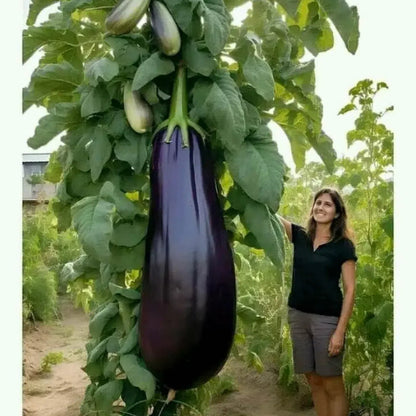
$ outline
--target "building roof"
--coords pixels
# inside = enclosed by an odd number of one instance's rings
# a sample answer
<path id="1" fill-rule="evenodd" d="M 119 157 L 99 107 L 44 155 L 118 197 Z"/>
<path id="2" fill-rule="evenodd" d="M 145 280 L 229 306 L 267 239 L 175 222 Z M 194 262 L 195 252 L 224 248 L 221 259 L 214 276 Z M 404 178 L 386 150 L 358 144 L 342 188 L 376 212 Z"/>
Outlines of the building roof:
<path id="1" fill-rule="evenodd" d="M 48 162 L 50 157 L 50 153 L 23 153 L 22 155 L 22 159 L 23 163 L 30 162 Z"/>

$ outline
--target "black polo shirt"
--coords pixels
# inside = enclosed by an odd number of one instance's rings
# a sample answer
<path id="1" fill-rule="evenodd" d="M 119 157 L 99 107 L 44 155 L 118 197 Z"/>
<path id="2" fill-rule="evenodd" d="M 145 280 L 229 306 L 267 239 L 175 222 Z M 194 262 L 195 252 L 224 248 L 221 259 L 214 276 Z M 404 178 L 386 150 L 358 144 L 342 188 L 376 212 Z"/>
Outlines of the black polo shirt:
<path id="1" fill-rule="evenodd" d="M 340 285 L 341 270 L 341 266 L 346 260 L 351 260 L 357 261 L 354 244 L 349 240 L 345 238 L 320 245 L 314 252 L 313 247 L 313 243 L 308 237 L 304 228 L 292 223 L 292 242 L 294 245 L 294 258 L 293 263 L 292 286 L 288 301 L 289 306 L 304 312 L 333 316 L 340 316 L 343 298 Z"/>

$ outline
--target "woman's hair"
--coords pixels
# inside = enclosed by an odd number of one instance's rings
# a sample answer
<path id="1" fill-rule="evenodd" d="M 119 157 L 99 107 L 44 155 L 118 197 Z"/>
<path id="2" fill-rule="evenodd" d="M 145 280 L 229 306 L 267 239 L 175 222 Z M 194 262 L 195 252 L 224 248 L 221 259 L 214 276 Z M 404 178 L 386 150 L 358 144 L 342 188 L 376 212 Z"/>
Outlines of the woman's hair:
<path id="1" fill-rule="evenodd" d="M 344 238 L 348 239 L 353 240 L 353 236 L 351 231 L 348 227 L 347 222 L 347 215 L 345 205 L 343 200 L 341 196 L 338 191 L 334 188 L 328 187 L 324 187 L 314 194 L 313 201 L 308 220 L 306 229 L 308 237 L 313 241 L 315 237 L 316 227 L 316 222 L 313 216 L 313 207 L 315 203 L 319 196 L 323 194 L 329 194 L 335 206 L 337 217 L 333 219 L 330 230 L 331 232 L 331 240 L 335 241 Z"/>

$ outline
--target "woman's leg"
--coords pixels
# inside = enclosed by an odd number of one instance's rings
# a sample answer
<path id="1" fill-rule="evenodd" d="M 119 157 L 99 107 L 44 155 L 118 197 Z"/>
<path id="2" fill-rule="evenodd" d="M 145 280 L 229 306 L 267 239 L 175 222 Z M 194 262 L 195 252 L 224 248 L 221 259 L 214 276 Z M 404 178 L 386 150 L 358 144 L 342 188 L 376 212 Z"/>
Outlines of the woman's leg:
<path id="1" fill-rule="evenodd" d="M 310 387 L 313 401 L 315 410 L 318 416 L 336 416 L 329 411 L 328 402 L 328 398 L 326 393 L 324 381 L 324 377 L 319 376 L 314 371 L 309 373 L 305 373 L 308 382 Z"/>
<path id="2" fill-rule="evenodd" d="M 348 406 L 346 394 L 343 380 L 343 376 L 333 376 L 331 377 L 322 377 L 323 387 L 327 399 L 328 407 L 328 415 L 333 416 L 347 416 L 348 412 Z"/>

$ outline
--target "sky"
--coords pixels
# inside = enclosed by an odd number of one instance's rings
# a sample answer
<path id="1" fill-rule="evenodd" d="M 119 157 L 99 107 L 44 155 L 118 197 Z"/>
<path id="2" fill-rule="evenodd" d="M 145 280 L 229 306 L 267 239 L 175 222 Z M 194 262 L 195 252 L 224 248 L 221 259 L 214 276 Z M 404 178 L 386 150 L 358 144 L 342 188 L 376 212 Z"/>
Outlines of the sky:
<path id="1" fill-rule="evenodd" d="M 337 116 L 338 110 L 349 101 L 348 90 L 360 80 L 365 78 L 386 82 L 390 88 L 379 94 L 376 103 L 376 109 L 383 109 L 392 104 L 396 109 L 384 118 L 384 124 L 395 133 L 394 143 L 395 251 L 394 321 L 395 383 L 395 415 L 411 414 L 410 409 L 414 409 L 413 375 L 416 370 L 414 356 L 414 301 L 416 290 L 416 279 L 413 262 L 414 254 L 414 236 L 416 232 L 413 208 L 416 204 L 414 170 L 416 150 L 416 138 L 412 126 L 415 115 L 414 106 L 415 88 L 414 19 L 416 15 L 416 2 L 412 0 L 346 0 L 349 5 L 357 5 L 360 18 L 360 37 L 358 50 L 354 56 L 348 52 L 336 33 L 334 48 L 316 57 L 316 91 L 322 100 L 324 109 L 323 129 L 334 141 L 334 147 L 339 156 L 348 155 L 345 137 L 347 131 L 353 128 L 354 115 Z M 21 415 L 21 336 L 21 219 L 22 215 L 21 198 L 21 153 L 34 151 L 26 146 L 26 141 L 33 133 L 40 115 L 33 109 L 21 115 L 21 88 L 27 85 L 34 67 L 21 65 L 22 48 L 21 43 L 22 30 L 27 13 L 28 0 L 4 2 L 2 20 L 0 27 L 2 44 L 0 113 L 1 117 L 1 140 L 3 145 L 0 164 L 2 183 L 1 217 L 3 221 L 2 234 L 2 282 L 0 314 L 3 337 L 1 345 L 2 356 L 8 358 L 2 361 L 2 369 L 8 380 L 1 391 L 7 399 L 2 401 L 2 411 L 10 416 Z M 274 134 L 279 150 L 288 165 L 293 167 L 288 141 L 278 129 Z M 37 150 L 41 152 L 51 152 L 59 145 L 59 141 Z M 312 150 L 307 156 L 307 160 L 318 160 Z"/>

